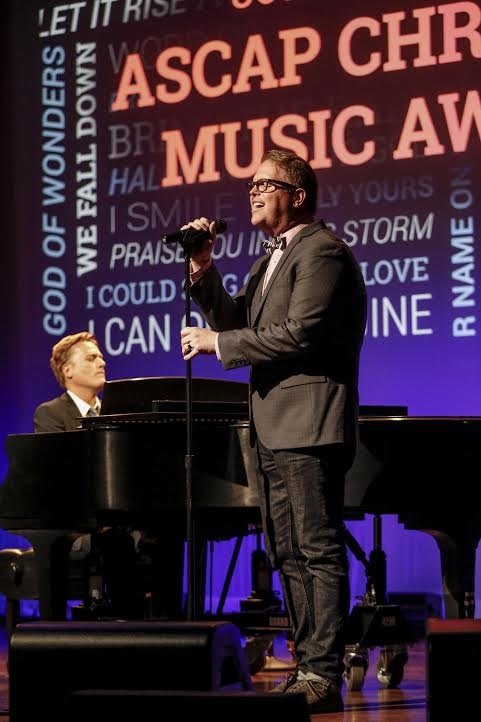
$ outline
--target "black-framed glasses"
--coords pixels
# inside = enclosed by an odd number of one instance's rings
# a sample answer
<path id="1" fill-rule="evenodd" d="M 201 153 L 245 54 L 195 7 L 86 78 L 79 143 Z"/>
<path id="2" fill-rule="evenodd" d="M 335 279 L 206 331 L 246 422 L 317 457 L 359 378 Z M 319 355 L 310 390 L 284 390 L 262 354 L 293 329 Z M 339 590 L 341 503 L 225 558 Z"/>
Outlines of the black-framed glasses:
<path id="1" fill-rule="evenodd" d="M 255 181 L 251 181 L 247 182 L 247 185 L 249 192 L 255 187 L 258 192 L 272 192 L 278 188 L 287 190 L 292 191 L 296 190 L 297 186 L 289 183 L 277 180 L 267 178 L 263 178 Z"/>

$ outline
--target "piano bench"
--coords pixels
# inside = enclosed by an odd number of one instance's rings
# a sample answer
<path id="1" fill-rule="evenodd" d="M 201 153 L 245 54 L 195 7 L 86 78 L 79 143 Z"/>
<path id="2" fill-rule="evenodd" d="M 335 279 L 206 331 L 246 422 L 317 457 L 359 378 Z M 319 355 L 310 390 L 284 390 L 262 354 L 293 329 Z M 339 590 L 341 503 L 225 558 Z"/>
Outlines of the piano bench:
<path id="1" fill-rule="evenodd" d="M 6 625 L 7 639 L 9 640 L 14 629 L 20 620 L 20 600 L 38 600 L 38 587 L 34 563 L 36 558 L 32 547 L 24 549 L 14 548 L 0 549 L 0 593 L 6 596 Z M 85 558 L 77 560 L 71 558 L 69 563 L 68 594 L 68 599 L 83 599 L 86 585 Z"/>
<path id="2" fill-rule="evenodd" d="M 0 593 L 6 595 L 6 622 L 7 638 L 10 639 L 13 630 L 20 618 L 20 599 L 34 599 L 38 598 L 37 585 L 34 567 L 34 552 L 32 548 L 23 549 L 11 548 L 0 549 Z"/>

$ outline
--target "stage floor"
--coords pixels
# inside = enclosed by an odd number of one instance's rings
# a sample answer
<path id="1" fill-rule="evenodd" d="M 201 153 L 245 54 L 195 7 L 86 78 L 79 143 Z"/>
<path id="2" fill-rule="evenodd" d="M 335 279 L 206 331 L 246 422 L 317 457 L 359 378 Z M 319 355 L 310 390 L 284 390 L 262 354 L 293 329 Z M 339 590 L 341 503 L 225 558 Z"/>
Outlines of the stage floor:
<path id="1" fill-rule="evenodd" d="M 403 680 L 398 688 L 390 689 L 382 687 L 376 676 L 376 667 L 380 651 L 379 647 L 369 650 L 369 666 L 361 691 L 354 692 L 344 689 L 343 694 L 345 705 L 344 713 L 313 715 L 312 719 L 321 719 L 325 722 L 388 722 L 426 722 L 425 645 L 425 641 L 421 640 L 408 648 L 409 658 L 404 667 Z M 281 634 L 275 639 L 274 654 L 269 660 L 268 665 L 252 676 L 255 689 L 260 692 L 266 692 L 278 683 L 288 671 L 272 669 L 278 662 L 288 664 L 290 660 L 286 644 Z M 7 648 L 4 624 L 0 628 L 0 719 L 9 722 L 8 679 Z M 28 693 L 29 681 L 25 680 L 26 695 Z M 39 709 L 39 718 L 43 716 Z"/>

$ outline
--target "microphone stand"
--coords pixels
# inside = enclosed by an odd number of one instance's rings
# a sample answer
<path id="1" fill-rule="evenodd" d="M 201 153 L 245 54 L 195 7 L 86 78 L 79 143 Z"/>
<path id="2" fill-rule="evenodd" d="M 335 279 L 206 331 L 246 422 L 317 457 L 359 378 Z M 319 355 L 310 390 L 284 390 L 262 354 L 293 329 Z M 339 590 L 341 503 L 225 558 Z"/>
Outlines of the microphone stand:
<path id="1" fill-rule="evenodd" d="M 192 383 L 191 360 L 187 359 L 185 363 L 186 371 L 186 444 L 185 467 L 186 513 L 187 566 L 187 621 L 195 621 L 196 615 L 196 579 L 195 556 L 195 518 L 193 504 L 192 481 L 192 465 L 193 461 L 192 446 Z M 182 244 L 184 254 L 185 325 L 191 326 L 190 266 L 190 248 L 189 243 Z"/>

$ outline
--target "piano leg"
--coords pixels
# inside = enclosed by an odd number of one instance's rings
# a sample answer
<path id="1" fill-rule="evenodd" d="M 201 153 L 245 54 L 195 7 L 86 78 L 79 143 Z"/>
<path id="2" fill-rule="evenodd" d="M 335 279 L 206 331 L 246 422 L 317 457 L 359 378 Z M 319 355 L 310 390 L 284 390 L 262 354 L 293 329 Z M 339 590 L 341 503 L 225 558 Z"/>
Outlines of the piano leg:
<path id="1" fill-rule="evenodd" d="M 36 574 L 38 589 L 39 612 L 41 620 L 66 620 L 67 598 L 68 561 L 72 540 L 72 529 L 66 530 L 16 530 L 16 532 L 30 541 L 34 550 L 34 566 Z"/>
<path id="2" fill-rule="evenodd" d="M 147 559 L 149 563 L 146 568 L 150 572 L 147 581 L 147 588 L 151 593 L 151 607 L 150 614 L 155 618 L 163 618 L 175 620 L 184 619 L 184 596 L 183 592 L 185 552 L 184 545 L 184 533 L 180 523 L 173 523 L 165 522 L 163 528 L 151 528 L 142 530 L 142 536 L 138 544 L 138 557 Z"/>
<path id="3" fill-rule="evenodd" d="M 420 529 L 433 537 L 437 544 L 440 552 L 445 618 L 475 618 L 475 576 L 476 550 L 481 537 L 481 531 L 477 529 L 468 529 L 462 531 L 458 529 L 447 532 L 429 529 Z"/>
<path id="4" fill-rule="evenodd" d="M 205 614 L 207 583 L 208 549 L 209 545 L 208 535 L 199 530 L 196 534 L 195 538 L 194 555 L 193 564 L 194 562 L 194 577 L 195 589 L 190 591 L 193 596 L 194 619 L 202 619 Z M 186 593 L 189 594 L 189 589 Z"/>

